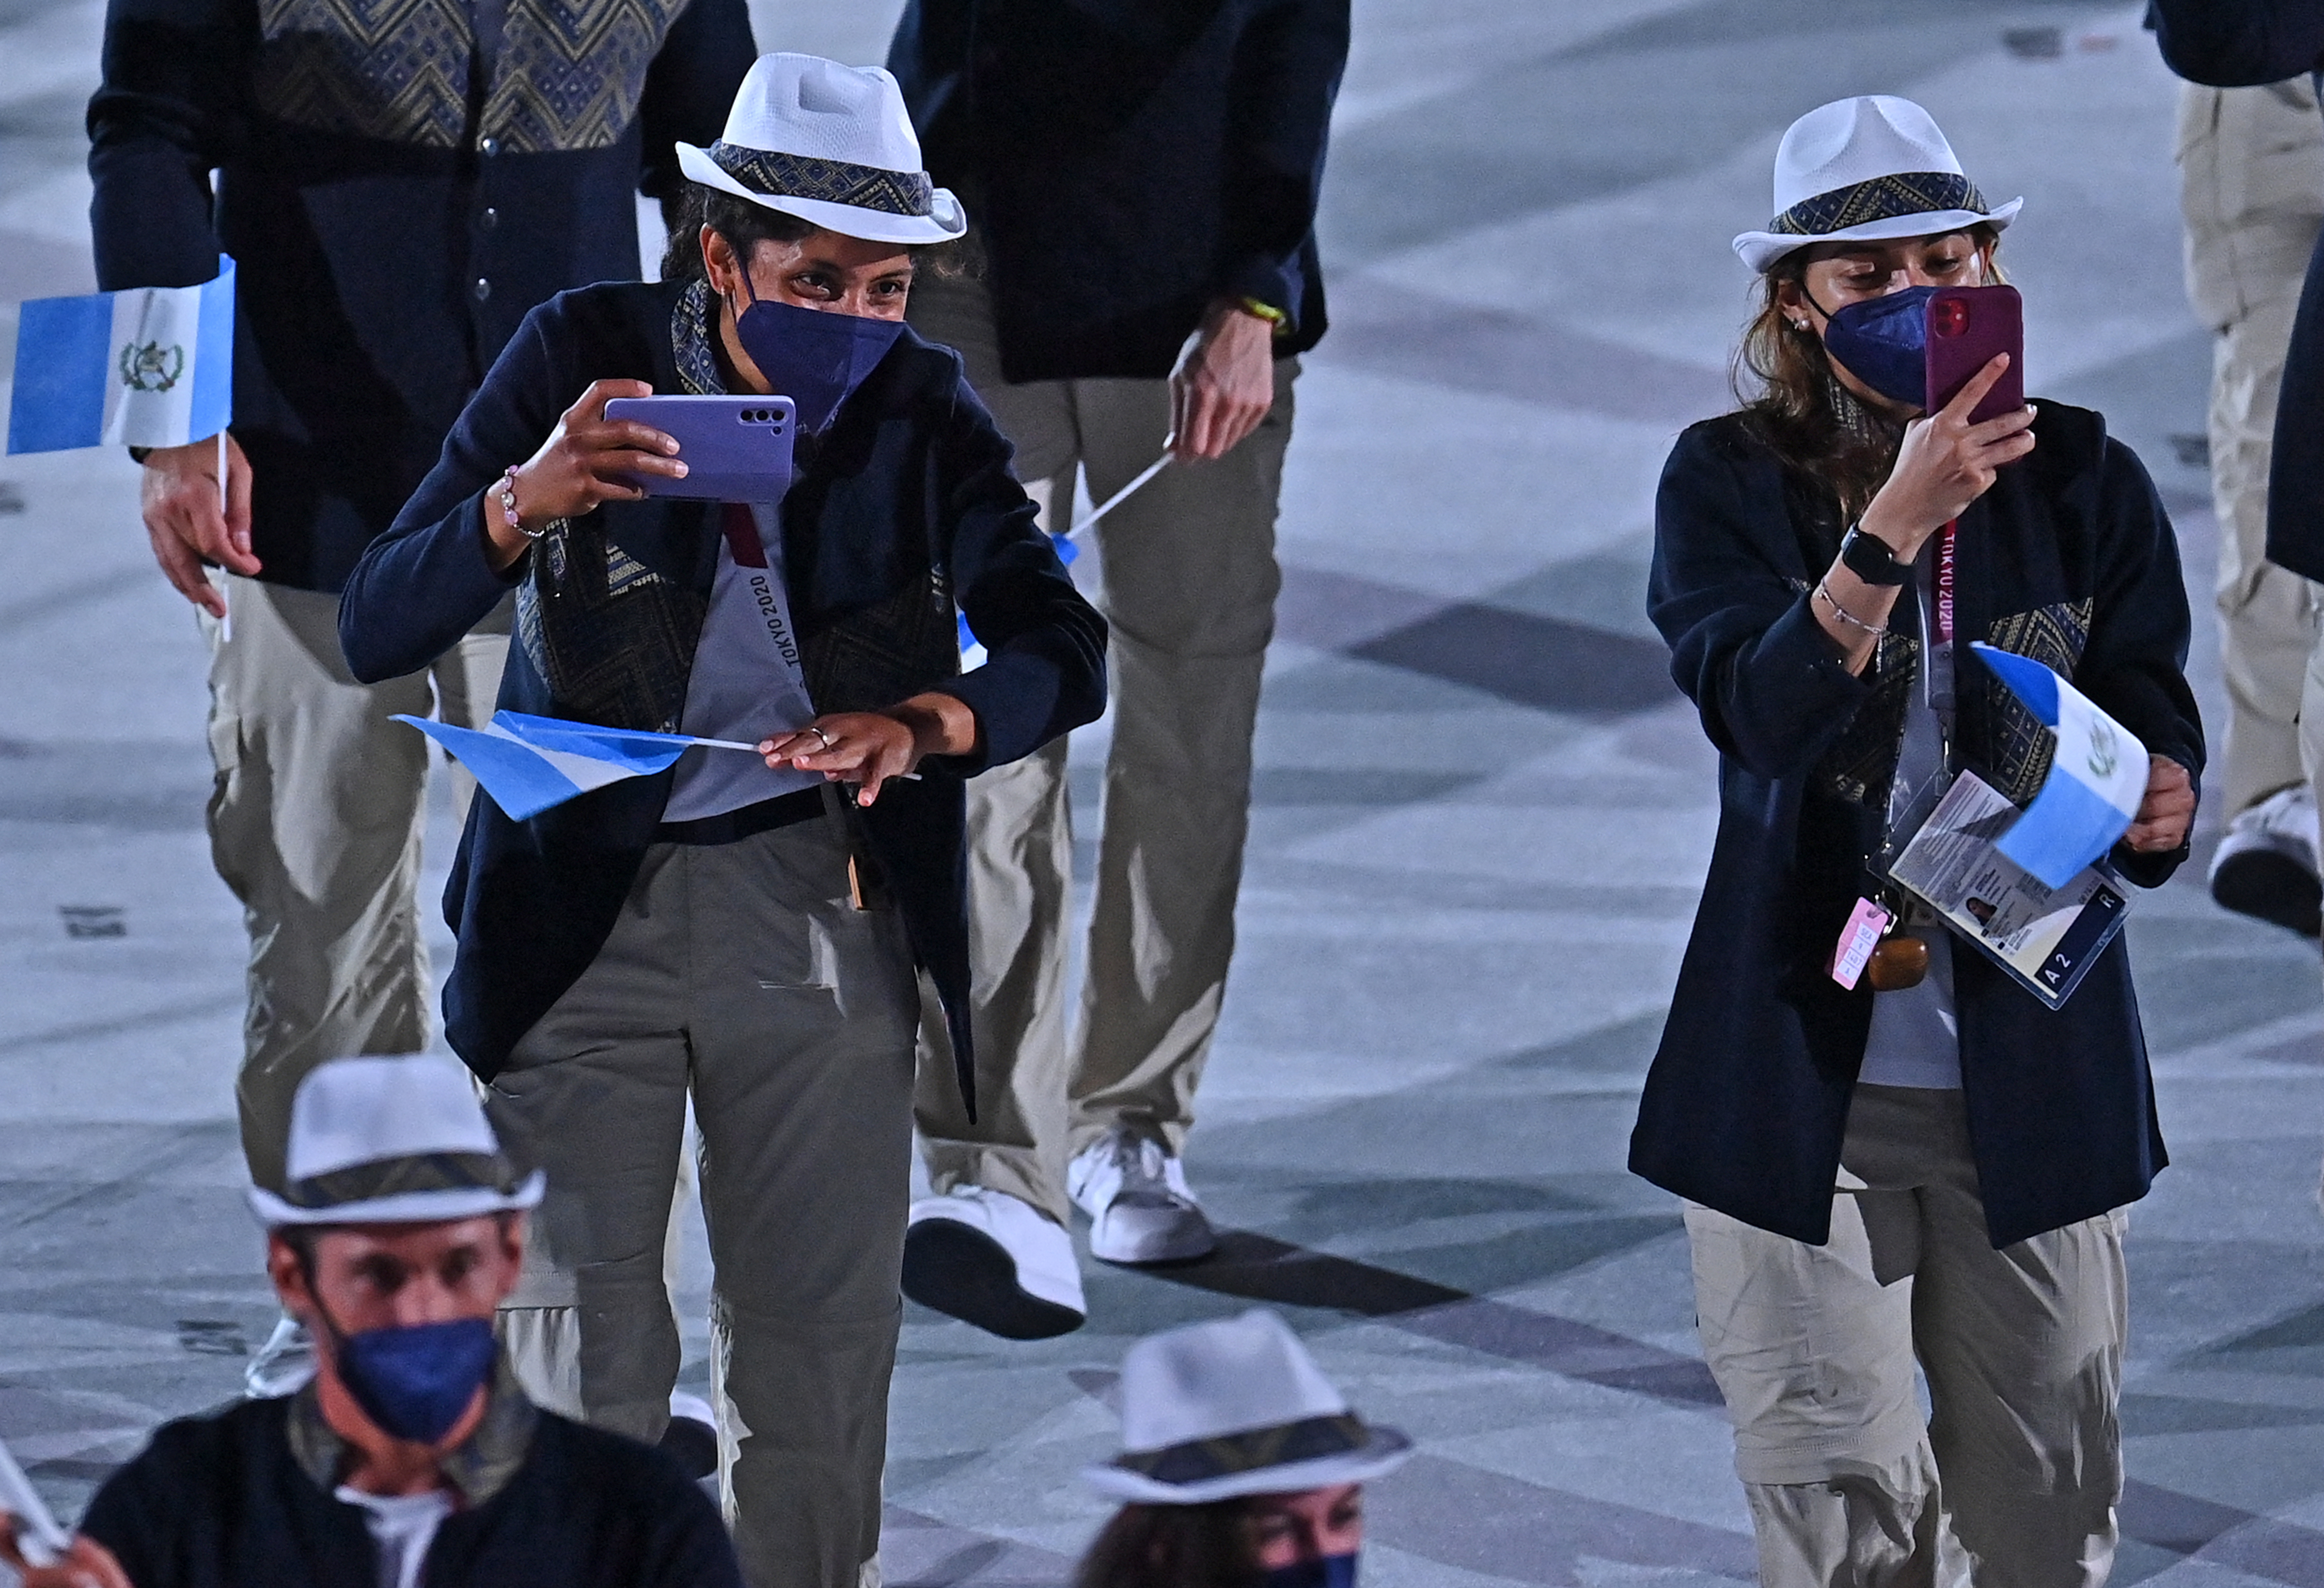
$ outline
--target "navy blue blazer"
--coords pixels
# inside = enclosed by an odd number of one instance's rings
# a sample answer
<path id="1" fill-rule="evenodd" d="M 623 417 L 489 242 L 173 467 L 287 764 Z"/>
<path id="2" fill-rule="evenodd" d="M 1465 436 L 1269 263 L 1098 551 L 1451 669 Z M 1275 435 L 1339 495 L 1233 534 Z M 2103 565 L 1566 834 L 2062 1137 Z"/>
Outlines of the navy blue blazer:
<path id="1" fill-rule="evenodd" d="M 754 55 L 745 0 L 436 0 L 399 9 L 324 0 L 108 0 L 101 85 L 88 107 L 95 265 L 104 290 L 209 281 L 222 250 L 238 261 L 233 433 L 253 465 L 252 529 L 264 581 L 336 593 L 368 543 L 389 525 L 433 465 L 447 429 L 526 313 L 561 290 L 639 275 L 635 195 L 678 192 L 674 140 L 712 141 Z M 474 18 L 497 11 L 502 25 L 479 48 Z"/>
<path id="2" fill-rule="evenodd" d="M 1704 892 L 1631 1143 L 1631 1168 L 1655 1184 L 1765 1229 L 1813 1244 L 1825 1242 L 1849 1098 L 1865 1050 L 1875 994 L 1840 989 L 1826 968 L 1878 845 L 1902 715 L 1875 734 L 1873 789 L 1833 778 L 1877 705 L 1875 686 L 1850 674 L 1810 607 L 1810 590 L 1836 551 L 1840 524 L 1829 495 L 1791 475 L 1739 415 L 1728 415 L 1684 431 L 1665 465 L 1658 496 L 1649 610 L 1673 652 L 1672 672 L 1720 752 L 1720 818 Z M 2190 622 L 2172 527 L 2144 468 L 2093 411 L 2042 402 L 2035 448 L 1960 519 L 1955 634 L 2034 656 L 2061 671 L 2150 747 L 2200 774 L 2204 743 L 2194 701 L 2182 676 Z M 2117 938 L 2063 1009 L 2053 1012 L 1968 947 L 1953 955 L 1966 1107 L 1989 1233 L 1997 1247 L 2140 1198 L 2165 1159 L 2125 944 Z M 1972 662 L 1962 666 L 1957 738 L 1970 767 L 2005 788 L 2039 775 L 2029 727 L 1996 681 Z M 2112 860 L 2134 882 L 2158 886 L 2184 855 L 2140 855 L 2117 846 Z M 2013 751 L 2007 773 L 1992 763 L 1993 746 Z"/>
<path id="3" fill-rule="evenodd" d="M 919 959 L 943 999 L 964 1092 L 974 1072 L 969 1031 L 964 778 L 1021 756 L 1102 713 L 1105 623 L 1075 591 L 1010 469 L 1012 451 L 965 382 L 959 356 L 905 331 L 813 450 L 782 506 L 786 576 L 796 626 L 807 634 L 835 614 L 879 605 L 927 574 L 931 551 L 990 658 L 969 674 L 929 680 L 974 710 L 982 736 L 974 755 L 927 761 L 920 782 L 890 782 L 862 819 Z M 438 464 L 390 531 L 364 555 L 342 596 L 339 637 L 354 675 L 370 682 L 416 671 L 449 649 L 510 590 L 485 560 L 484 492 L 509 463 L 528 457 L 594 379 L 636 378 L 666 393 L 680 391 L 669 328 L 681 285 L 624 283 L 561 293 L 529 317 L 452 429 Z M 517 1042 L 591 963 L 611 930 L 660 818 L 675 771 L 610 784 L 519 823 L 484 797 L 474 801 L 444 903 L 459 946 L 446 993 L 447 1039 L 476 1073 L 489 1079 Z M 600 507 L 612 542 L 651 573 L 708 596 L 721 544 L 716 503 L 655 499 Z M 498 700 L 503 708 L 573 717 L 521 642 L 512 645 Z"/>
<path id="4" fill-rule="evenodd" d="M 2309 579 L 2324 581 L 2324 450 L 2314 439 L 2324 432 L 2324 238 L 2320 238 L 2306 275 L 2280 392 L 2267 503 L 2266 555 L 2270 560 Z M 2249 87 L 2273 83 L 2324 69 L 2324 7 L 2310 0 L 2153 0 L 2149 14 L 2166 62 L 2182 78 L 2217 87 Z"/>
<path id="5" fill-rule="evenodd" d="M 1350 0 L 908 0 L 889 53 L 936 180 L 963 192 L 987 253 L 1004 376 L 1010 382 L 1089 377 L 1164 378 L 1212 300 L 1250 297 L 1286 311 L 1293 328 L 1277 343 L 1279 356 L 1313 348 L 1327 326 L 1314 228 L 1330 121 L 1349 46 Z"/>

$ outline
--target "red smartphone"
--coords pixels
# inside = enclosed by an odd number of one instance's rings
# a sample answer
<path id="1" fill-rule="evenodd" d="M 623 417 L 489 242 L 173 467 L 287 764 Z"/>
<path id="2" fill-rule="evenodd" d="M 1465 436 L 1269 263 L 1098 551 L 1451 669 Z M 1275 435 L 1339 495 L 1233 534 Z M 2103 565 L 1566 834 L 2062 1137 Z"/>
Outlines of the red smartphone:
<path id="1" fill-rule="evenodd" d="M 2009 354 L 2009 366 L 1969 416 L 1973 424 L 2012 412 L 2024 405 L 2023 374 L 2024 339 L 2022 298 L 2013 286 L 1997 286 L 1941 289 L 1926 304 L 1925 405 L 1931 414 L 1941 410 L 1997 354 Z"/>

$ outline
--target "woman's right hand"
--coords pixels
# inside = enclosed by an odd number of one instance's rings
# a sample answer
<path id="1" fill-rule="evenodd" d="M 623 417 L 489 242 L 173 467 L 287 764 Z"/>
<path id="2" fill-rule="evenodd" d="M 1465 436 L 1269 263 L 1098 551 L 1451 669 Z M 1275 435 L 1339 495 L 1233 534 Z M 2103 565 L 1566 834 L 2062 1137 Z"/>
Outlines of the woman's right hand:
<path id="1" fill-rule="evenodd" d="M 642 500 L 646 492 L 625 476 L 652 475 L 682 479 L 687 471 L 674 438 L 639 421 L 606 420 L 604 411 L 610 399 L 650 397 L 651 385 L 633 380 L 598 380 L 566 412 L 537 452 L 516 470 L 516 507 L 521 527 L 537 531 L 553 521 L 583 516 L 604 502 Z M 487 489 L 485 522 L 501 568 L 515 561 L 530 543 L 522 531 L 507 524 L 496 484 Z"/>
<path id="2" fill-rule="evenodd" d="M 2030 405 L 1975 425 L 1968 417 L 2008 367 L 2010 355 L 1999 354 L 1971 379 L 1944 409 L 1908 425 L 1893 472 L 1864 514 L 1861 529 L 1887 544 L 1900 561 L 1913 561 L 1923 543 L 1991 487 L 2000 466 L 2031 453 L 2036 442 L 2030 429 L 2035 411 Z"/>

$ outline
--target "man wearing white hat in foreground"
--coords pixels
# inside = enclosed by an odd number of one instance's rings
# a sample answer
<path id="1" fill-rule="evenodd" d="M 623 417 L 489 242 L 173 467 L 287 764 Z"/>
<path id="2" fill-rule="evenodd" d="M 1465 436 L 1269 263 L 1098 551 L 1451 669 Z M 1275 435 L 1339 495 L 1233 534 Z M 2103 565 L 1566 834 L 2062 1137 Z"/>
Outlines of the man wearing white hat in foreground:
<path id="1" fill-rule="evenodd" d="M 1120 1387 L 1125 1451 L 1083 1475 L 1099 1491 L 1127 1502 L 1095 1538 L 1076 1573 L 1074 1588 L 1239 1588 L 1257 1581 L 1270 1588 L 1353 1588 L 1362 1533 L 1360 1484 L 1393 1471 L 1411 1454 L 1411 1441 L 1398 1430 L 1368 1426 L 1353 1412 L 1278 1314 L 1256 1307 L 1241 1315 L 1167 1331 L 1139 1341 L 1125 1354 Z"/>
<path id="2" fill-rule="evenodd" d="M 282 1192 L 252 1189 L 249 1201 L 267 1229 L 267 1266 L 283 1306 L 318 1343 L 314 1380 L 291 1397 L 239 1401 L 222 1412 L 170 1423 L 97 1492 L 64 1564 L 25 1569 L 9 1529 L 0 1555 L 25 1573 L 26 1588 L 400 1588 L 536 1584 L 549 1588 L 734 1588 L 739 1574 L 715 1507 L 668 1457 L 624 1437 L 570 1422 L 533 1407 L 500 1359 L 493 1311 L 516 1284 L 525 1242 L 524 1214 L 541 1199 L 542 1176 L 519 1176 L 489 1128 L 466 1071 L 447 1057 L 340 1058 L 311 1071 L 293 1099 Z"/>

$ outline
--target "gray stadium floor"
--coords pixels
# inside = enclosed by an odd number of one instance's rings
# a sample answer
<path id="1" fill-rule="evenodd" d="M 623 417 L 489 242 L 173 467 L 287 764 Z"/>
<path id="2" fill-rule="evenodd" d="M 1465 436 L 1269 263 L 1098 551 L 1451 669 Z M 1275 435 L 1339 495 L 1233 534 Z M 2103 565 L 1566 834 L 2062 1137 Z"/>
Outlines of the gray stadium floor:
<path id="1" fill-rule="evenodd" d="M 889 1580 L 912 1583 L 1056 1583 L 1102 1512 L 1073 1474 L 1112 1448 L 1105 1390 L 1132 1336 L 1265 1299 L 1284 1308 L 1366 1414 L 1412 1430 L 1423 1454 L 1375 1491 L 1369 1580 L 1384 1585 L 1679 1584 L 1751 1574 L 1747 1520 L 1695 1342 L 1676 1206 L 1622 1171 L 1623 1145 L 1709 847 L 1712 765 L 1640 611 L 1655 475 L 1675 430 L 1716 409 L 1747 284 L 1725 239 L 1764 218 L 1772 146 L 1793 115 L 1840 94 L 1900 90 L 1932 107 L 1988 195 L 2029 198 L 2006 254 L 2028 298 L 2034 390 L 2101 408 L 2148 461 L 2177 518 L 2198 603 L 2197 670 L 2217 722 L 2207 486 L 2173 439 L 2201 431 L 2207 348 L 2180 295 L 2169 81 L 2129 6 L 1969 0 L 1361 0 L 1323 227 L 1337 328 L 1304 377 L 1281 534 L 1287 581 L 1265 708 L 1240 960 L 1189 1165 L 1230 1237 L 1217 1261 L 1162 1275 L 1088 1268 L 1093 1323 L 1075 1336 L 1025 1347 L 911 1310 L 894 1399 Z M 203 655 L 190 615 L 150 568 L 125 461 L 91 454 L 7 462 L 0 508 L 0 1428 L 69 1513 L 155 1422 L 227 1398 L 270 1318 L 230 1122 L 243 933 L 204 852 Z M 2315 1206 L 2324 1057 L 2316 948 L 2209 906 L 2194 869 L 2141 904 L 2131 928 L 2175 1166 L 2134 1216 L 2129 1496 L 2118 1580 L 2324 1588 L 2324 1235 Z M 79 114 L 94 74 L 97 4 L 0 0 L 0 300 L 88 289 Z M 762 43 L 876 60 L 894 0 L 773 1 L 760 14 Z M 699 1250 L 689 1264 L 690 1380 L 700 1375 Z M 1081 792 L 1093 797 L 1102 727 L 1075 747 Z"/>

